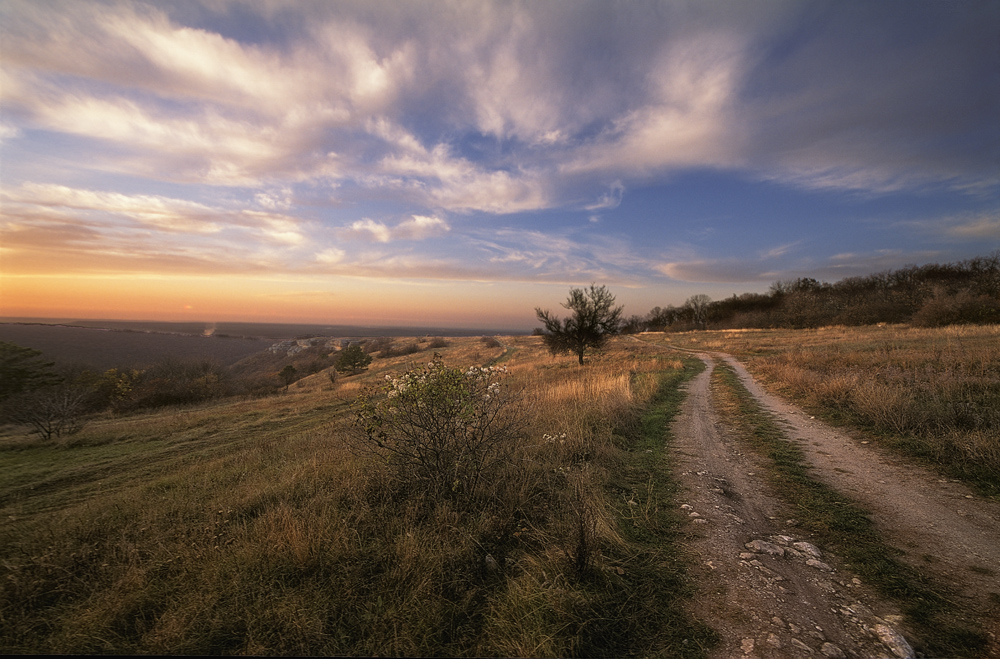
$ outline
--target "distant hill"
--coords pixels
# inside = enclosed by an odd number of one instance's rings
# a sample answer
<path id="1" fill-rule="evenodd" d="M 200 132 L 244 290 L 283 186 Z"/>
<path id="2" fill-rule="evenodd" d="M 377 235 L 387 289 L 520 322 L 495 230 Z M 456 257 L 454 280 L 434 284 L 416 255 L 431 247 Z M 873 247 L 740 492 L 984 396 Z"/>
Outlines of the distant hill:
<path id="1" fill-rule="evenodd" d="M 187 334 L 42 324 L 0 323 L 0 340 L 40 351 L 46 359 L 64 365 L 80 365 L 100 370 L 116 367 L 143 368 L 167 358 L 190 360 L 210 359 L 227 367 L 250 355 L 266 349 L 274 341 L 261 338 L 233 338 L 215 335 L 211 336 Z"/>

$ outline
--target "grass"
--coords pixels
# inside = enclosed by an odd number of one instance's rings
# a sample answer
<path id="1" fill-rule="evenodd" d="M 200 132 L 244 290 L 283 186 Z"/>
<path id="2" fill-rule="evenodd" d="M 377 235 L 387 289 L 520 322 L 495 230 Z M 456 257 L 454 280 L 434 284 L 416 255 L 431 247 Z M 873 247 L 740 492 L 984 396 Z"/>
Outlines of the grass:
<path id="1" fill-rule="evenodd" d="M 737 355 L 754 375 L 824 419 L 860 430 L 884 447 L 915 458 L 950 477 L 964 481 L 984 496 L 1000 499 L 1000 326 L 956 326 L 930 329 L 901 326 L 835 327 L 807 330 L 714 331 L 664 335 L 658 340 L 689 348 L 724 351 Z"/>
<path id="2" fill-rule="evenodd" d="M 448 365 L 485 364 L 502 356 L 513 383 L 524 387 L 533 402 L 523 443 L 487 505 L 469 512 L 406 490 L 383 465 L 348 450 L 342 436 L 351 419 L 350 404 L 363 386 L 430 358 L 424 353 L 376 360 L 366 374 L 330 381 L 323 372 L 302 379 L 280 396 L 174 408 L 117 418 L 98 418 L 72 438 L 48 444 L 10 429 L 0 436 L 0 579 L 0 650 L 11 653 L 52 653 L 563 656 L 667 653 L 695 657 L 712 633 L 686 618 L 681 605 L 689 589 L 674 548 L 672 485 L 666 480 L 664 430 L 677 384 L 692 373 L 692 366 L 659 357 L 656 349 L 620 339 L 580 368 L 573 358 L 551 358 L 536 337 L 516 337 L 494 346 L 475 339 L 450 339 L 439 351 Z"/>
<path id="3" fill-rule="evenodd" d="M 917 648 L 933 656 L 976 657 L 984 654 L 987 643 L 985 635 L 976 629 L 973 621 L 966 619 L 930 581 L 913 568 L 896 560 L 897 552 L 884 541 L 867 513 L 848 497 L 812 478 L 801 450 L 787 439 L 771 417 L 761 409 L 730 368 L 719 365 L 713 374 L 713 393 L 726 421 L 738 429 L 744 441 L 768 461 L 768 480 L 777 494 L 786 501 L 789 513 L 822 544 L 833 548 L 859 576 L 901 606 L 908 622 L 921 638 L 923 646 Z"/>

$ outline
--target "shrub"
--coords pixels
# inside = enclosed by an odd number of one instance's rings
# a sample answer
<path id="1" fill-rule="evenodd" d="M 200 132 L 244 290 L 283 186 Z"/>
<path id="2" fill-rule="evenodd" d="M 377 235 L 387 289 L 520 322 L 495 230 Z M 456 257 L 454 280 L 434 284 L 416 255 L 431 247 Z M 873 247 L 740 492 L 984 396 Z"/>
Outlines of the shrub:
<path id="1" fill-rule="evenodd" d="M 13 397 L 7 401 L 7 419 L 16 423 L 31 426 L 34 432 L 46 440 L 64 435 L 70 435 L 80 431 L 84 425 L 83 415 L 88 394 L 86 389 L 64 385 L 59 385 L 40 389 Z"/>
<path id="2" fill-rule="evenodd" d="M 410 342 L 410 343 L 399 345 L 393 343 L 382 349 L 379 354 L 380 357 L 385 358 L 404 356 L 414 354 L 421 351 L 419 344 L 415 342 Z"/>
<path id="3" fill-rule="evenodd" d="M 358 345 L 353 345 L 344 349 L 336 363 L 336 370 L 349 375 L 359 373 L 367 369 L 373 358 L 363 350 L 365 349 Z"/>
<path id="4" fill-rule="evenodd" d="M 355 431 L 352 444 L 355 448 L 375 454 L 396 469 L 402 481 L 422 487 L 428 496 L 467 501 L 477 498 L 482 483 L 505 465 L 516 448 L 524 427 L 524 417 L 520 394 L 503 382 L 507 370 L 502 367 L 471 367 L 466 370 L 447 367 L 436 354 L 434 360 L 421 369 L 411 369 L 397 378 L 387 376 L 383 385 L 367 389 L 355 402 Z"/>

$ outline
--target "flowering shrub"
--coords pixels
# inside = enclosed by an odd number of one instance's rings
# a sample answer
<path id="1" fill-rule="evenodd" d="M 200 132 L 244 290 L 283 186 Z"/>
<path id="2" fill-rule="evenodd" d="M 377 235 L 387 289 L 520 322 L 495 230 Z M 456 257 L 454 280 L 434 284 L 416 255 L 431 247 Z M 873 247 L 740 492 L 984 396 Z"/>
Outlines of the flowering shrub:
<path id="1" fill-rule="evenodd" d="M 476 497 L 486 477 L 496 474 L 508 460 L 522 434 L 523 412 L 520 395 L 505 382 L 506 369 L 502 367 L 471 367 L 465 370 L 447 367 L 436 353 L 434 359 L 422 368 L 409 370 L 398 377 L 386 376 L 384 383 L 361 394 L 355 402 L 355 446 L 374 453 L 398 469 L 404 478 L 424 485 L 429 493 L 455 499 Z"/>

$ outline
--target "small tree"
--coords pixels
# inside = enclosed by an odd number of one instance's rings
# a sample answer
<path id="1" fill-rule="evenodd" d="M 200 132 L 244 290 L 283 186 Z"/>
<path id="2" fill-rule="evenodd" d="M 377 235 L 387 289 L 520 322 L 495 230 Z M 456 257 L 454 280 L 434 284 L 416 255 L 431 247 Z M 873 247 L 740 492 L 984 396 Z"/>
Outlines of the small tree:
<path id="1" fill-rule="evenodd" d="M 286 392 L 292 382 L 296 380 L 297 371 L 293 365 L 287 364 L 282 370 L 279 375 L 285 385 Z"/>
<path id="2" fill-rule="evenodd" d="M 46 440 L 64 435 L 70 435 L 80 431 L 84 425 L 83 414 L 87 397 L 89 392 L 85 389 L 64 384 L 31 391 L 9 399 L 6 404 L 8 410 L 5 416 L 11 421 L 32 427 L 33 431 Z"/>
<path id="3" fill-rule="evenodd" d="M 599 349 L 604 346 L 609 337 L 619 332 L 623 307 L 614 307 L 615 297 L 603 286 L 598 287 L 592 284 L 588 289 L 571 289 L 567 302 L 561 305 L 574 313 L 563 320 L 552 316 L 547 310 L 536 308 L 537 317 L 544 323 L 543 338 L 551 353 L 557 354 L 570 352 L 576 354 L 581 366 L 584 362 L 584 354 L 587 349 Z"/>
<path id="4" fill-rule="evenodd" d="M 366 370 L 372 361 L 372 357 L 364 351 L 360 345 L 353 345 L 344 349 L 336 363 L 336 370 L 343 373 L 350 375 L 356 374 Z"/>

